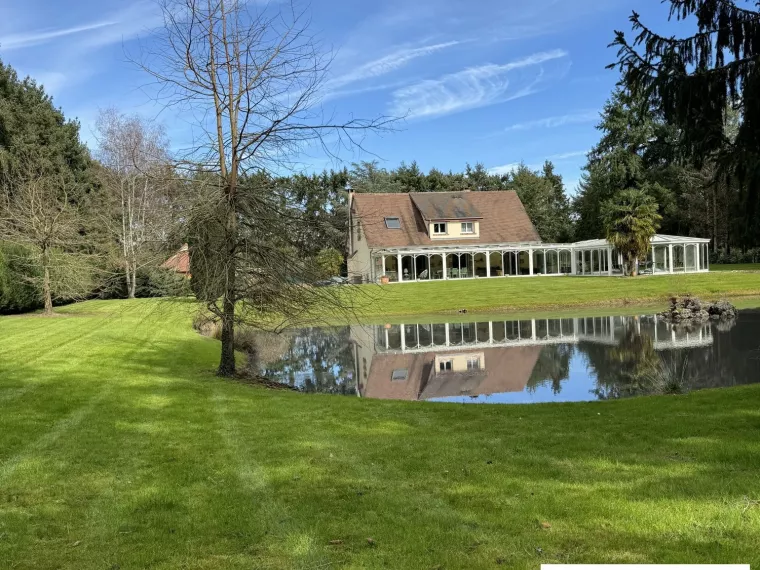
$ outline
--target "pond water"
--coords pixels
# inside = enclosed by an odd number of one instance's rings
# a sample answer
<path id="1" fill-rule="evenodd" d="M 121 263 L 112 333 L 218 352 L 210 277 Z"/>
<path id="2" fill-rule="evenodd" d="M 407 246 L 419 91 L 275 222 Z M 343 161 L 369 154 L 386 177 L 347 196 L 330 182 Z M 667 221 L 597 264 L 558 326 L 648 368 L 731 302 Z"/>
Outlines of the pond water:
<path id="1" fill-rule="evenodd" d="M 469 403 L 528 403 L 602 400 L 658 393 L 680 393 L 703 388 L 723 387 L 760 382 L 760 309 L 744 310 L 734 322 L 711 322 L 687 327 L 671 325 L 655 315 L 508 320 L 504 315 L 468 322 L 410 322 L 402 324 L 359 325 L 294 330 L 277 337 L 261 335 L 258 351 L 261 370 L 267 377 L 307 392 L 322 392 L 383 399 L 439 401 Z"/>

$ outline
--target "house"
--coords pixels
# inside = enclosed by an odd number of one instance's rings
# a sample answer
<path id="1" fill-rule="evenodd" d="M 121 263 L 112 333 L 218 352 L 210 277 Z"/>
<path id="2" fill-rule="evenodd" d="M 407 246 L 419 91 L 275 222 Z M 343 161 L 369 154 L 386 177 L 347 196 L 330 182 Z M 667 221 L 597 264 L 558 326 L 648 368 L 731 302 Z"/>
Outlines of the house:
<path id="1" fill-rule="evenodd" d="M 604 239 L 567 244 L 543 243 L 516 193 L 512 191 L 495 191 L 463 192 L 395 193 L 351 193 L 349 209 L 348 277 L 353 283 L 399 282 L 546 275 L 622 275 L 622 256 Z M 649 258 L 642 268 L 643 273 L 701 272 L 709 270 L 709 239 L 658 235 L 653 238 Z"/>
<path id="2" fill-rule="evenodd" d="M 161 267 L 182 275 L 186 277 L 190 277 L 190 253 L 188 244 L 184 244 L 180 250 L 164 262 Z"/>

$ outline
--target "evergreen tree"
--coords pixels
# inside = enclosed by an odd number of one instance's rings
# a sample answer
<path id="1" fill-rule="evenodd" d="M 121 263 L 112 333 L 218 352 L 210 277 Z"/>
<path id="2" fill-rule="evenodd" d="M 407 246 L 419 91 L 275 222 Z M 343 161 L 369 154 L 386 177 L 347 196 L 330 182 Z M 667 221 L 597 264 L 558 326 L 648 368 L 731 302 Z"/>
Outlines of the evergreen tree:
<path id="1" fill-rule="evenodd" d="M 508 178 L 508 188 L 516 191 L 521 200 L 526 211 L 543 241 L 548 242 L 560 242 L 570 240 L 571 226 L 568 203 L 560 177 L 553 172 L 553 164 L 546 162 L 543 173 L 532 170 L 522 163 Z"/>
<path id="2" fill-rule="evenodd" d="M 643 98 L 648 105 L 661 109 L 666 122 L 677 130 L 679 154 L 699 168 L 713 160 L 717 166 L 715 176 L 739 180 L 742 222 L 737 240 L 744 247 L 760 243 L 760 109 L 760 70 L 758 66 L 760 55 L 760 10 L 737 0 L 670 0 L 670 19 L 695 22 L 696 31 L 687 37 L 663 36 L 648 28 L 635 11 L 630 18 L 635 37 L 630 41 L 623 32 L 617 31 L 613 45 L 619 46 L 619 61 L 611 67 L 619 67 L 623 74 L 623 83 L 635 94 Z M 725 127 L 730 109 L 737 109 L 740 119 L 733 141 Z"/>
<path id="3" fill-rule="evenodd" d="M 90 155 L 85 146 L 79 139 L 79 122 L 65 118 L 61 110 L 54 106 L 52 98 L 31 78 L 20 79 L 14 69 L 0 61 L 0 184 L 19 175 L 19 170 L 27 171 L 31 160 L 35 167 L 54 175 L 63 174 L 67 181 L 81 183 L 89 180 Z M 76 184 L 81 192 L 86 191 L 87 185 Z"/>
<path id="4" fill-rule="evenodd" d="M 661 213 L 665 218 L 663 229 L 670 233 L 680 233 L 682 208 L 678 206 L 679 190 L 677 182 L 681 168 L 673 164 L 671 131 L 654 110 L 643 104 L 629 92 L 617 88 L 604 106 L 598 128 L 602 133 L 602 138 L 589 153 L 579 192 L 574 202 L 574 208 L 577 218 L 575 230 L 577 239 L 592 239 L 600 237 L 604 231 L 601 215 L 602 204 L 628 188 L 645 189 L 661 207 Z"/>

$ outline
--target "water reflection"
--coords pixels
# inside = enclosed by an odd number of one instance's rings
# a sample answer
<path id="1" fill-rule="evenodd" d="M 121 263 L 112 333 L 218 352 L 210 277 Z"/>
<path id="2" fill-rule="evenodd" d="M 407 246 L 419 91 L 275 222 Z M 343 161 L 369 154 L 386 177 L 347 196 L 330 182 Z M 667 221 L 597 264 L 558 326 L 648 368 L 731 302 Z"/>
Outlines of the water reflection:
<path id="1" fill-rule="evenodd" d="M 760 360 L 756 351 L 760 342 L 760 311 L 743 311 L 735 327 L 710 322 L 690 327 L 673 326 L 654 315 L 522 320 L 497 320 L 462 323 L 415 323 L 303 329 L 291 332 L 287 350 L 264 366 L 265 375 L 307 391 L 353 394 L 368 398 L 501 403 L 606 399 L 760 381 Z"/>

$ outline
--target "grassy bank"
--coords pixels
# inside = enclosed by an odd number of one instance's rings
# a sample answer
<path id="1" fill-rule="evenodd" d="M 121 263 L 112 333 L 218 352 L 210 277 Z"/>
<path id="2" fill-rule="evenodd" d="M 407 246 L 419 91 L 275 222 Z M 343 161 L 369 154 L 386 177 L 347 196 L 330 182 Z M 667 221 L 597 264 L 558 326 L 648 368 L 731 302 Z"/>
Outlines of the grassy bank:
<path id="1" fill-rule="evenodd" d="M 356 398 L 306 395 L 260 389 L 215 378 L 212 373 L 218 354 L 218 343 L 191 332 L 189 305 L 157 301 L 89 302 L 64 309 L 58 318 L 0 316 L 0 567 L 19 569 L 156 569 L 537 568 L 541 562 L 760 562 L 757 545 L 760 528 L 760 386 L 613 402 L 505 407 L 368 401 Z"/>
<path id="2" fill-rule="evenodd" d="M 381 316 L 444 313 L 465 309 L 469 312 L 502 311 L 527 311 L 560 308 L 564 310 L 588 307 L 607 307 L 661 303 L 674 294 L 690 293 L 709 299 L 724 297 L 760 296 L 760 273 L 746 272 L 718 273 L 645 276 L 634 278 L 604 277 L 544 277 L 489 279 L 392 284 L 384 286 L 366 285 L 355 288 L 349 293 L 360 314 L 367 318 Z"/>

